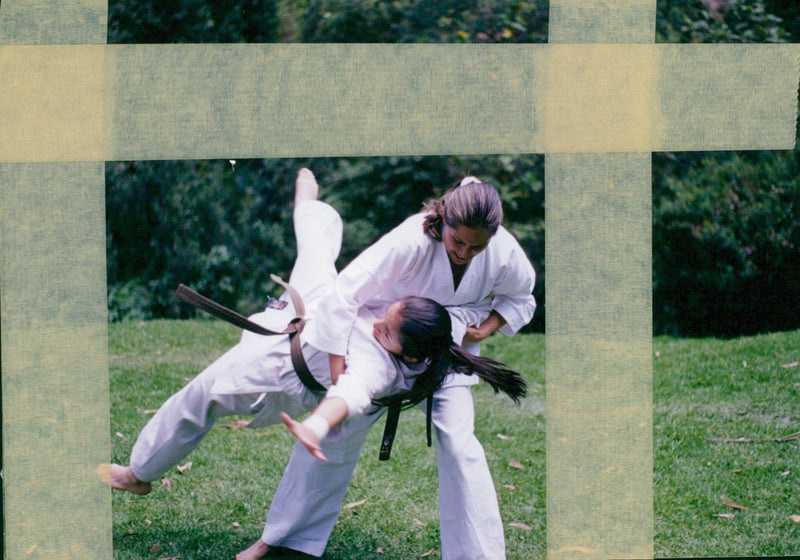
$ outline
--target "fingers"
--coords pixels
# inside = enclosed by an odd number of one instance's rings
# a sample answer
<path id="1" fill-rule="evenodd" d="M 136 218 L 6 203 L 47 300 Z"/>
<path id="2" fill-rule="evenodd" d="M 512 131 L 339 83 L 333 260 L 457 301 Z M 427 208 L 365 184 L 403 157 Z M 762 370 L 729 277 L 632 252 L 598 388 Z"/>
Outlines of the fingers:
<path id="1" fill-rule="evenodd" d="M 326 463 L 328 461 L 321 449 L 318 437 L 307 427 L 291 418 L 288 414 L 281 412 L 280 415 L 281 420 L 287 427 L 297 440 L 301 442 L 315 458 Z"/>
<path id="2" fill-rule="evenodd" d="M 284 412 L 280 412 L 280 417 L 282 422 L 291 430 L 293 426 L 293 424 L 297 424 L 297 422 L 292 419 L 288 414 Z"/>
<path id="3" fill-rule="evenodd" d="M 323 462 L 327 462 L 327 458 L 326 457 L 322 452 L 320 448 L 318 446 L 317 448 L 312 450 L 311 448 L 307 446 L 312 455 L 313 456 L 317 459 Z"/>

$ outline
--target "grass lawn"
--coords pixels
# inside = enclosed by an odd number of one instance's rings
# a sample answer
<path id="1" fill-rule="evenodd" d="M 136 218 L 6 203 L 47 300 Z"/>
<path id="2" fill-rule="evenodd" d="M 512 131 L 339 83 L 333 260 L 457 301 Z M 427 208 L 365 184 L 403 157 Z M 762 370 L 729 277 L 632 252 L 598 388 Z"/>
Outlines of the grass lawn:
<path id="1" fill-rule="evenodd" d="M 655 557 L 767 556 L 800 554 L 800 517 L 791 517 L 800 514 L 800 459 L 797 439 L 775 440 L 800 431 L 800 365 L 800 331 L 721 341 L 713 339 L 681 340 L 658 338 L 654 340 L 654 459 Z"/>
<path id="2" fill-rule="evenodd" d="M 800 431 L 800 331 L 729 340 L 656 338 L 653 342 L 654 475 L 655 557 L 782 556 L 800 553 L 800 516 L 800 501 L 797 490 L 800 477 L 799 439 L 778 439 Z M 227 559 L 259 537 L 266 512 L 294 441 L 282 426 L 256 430 L 237 428 L 233 418 L 222 421 L 189 457 L 191 469 L 167 473 L 171 486 L 158 485 L 150 495 L 141 497 L 115 492 L 113 496 L 114 546 L 116 559 Z M 436 452 L 424 446 L 424 416 L 415 410 L 404 413 L 391 461 L 376 460 L 381 428 L 372 430 L 324 559 L 439 558 Z M 521 370 L 530 384 L 529 396 L 518 408 L 482 384 L 473 390 L 476 403 L 476 432 L 486 450 L 506 527 L 507 555 L 510 560 L 545 558 L 545 497 L 544 336 L 523 334 L 512 339 L 496 335 L 484 344 L 484 354 L 506 361 Z M 239 338 L 239 331 L 217 320 L 118 323 L 110 326 L 113 461 L 126 463 L 131 444 L 156 407 Z M 272 557 L 301 558 L 287 553 Z"/>
<path id="3" fill-rule="evenodd" d="M 155 483 L 153 492 L 145 497 L 113 492 L 113 531 L 115 559 L 229 559 L 260 536 L 267 510 L 290 453 L 293 440 L 283 425 L 254 430 L 237 427 L 238 416 L 222 420 L 186 461 L 192 465 L 181 473 L 175 468 L 166 475 L 169 485 Z M 439 558 L 438 491 L 435 449 L 425 447 L 424 415 L 414 410 L 404 412 L 390 462 L 377 461 L 382 422 L 372 431 L 356 470 L 341 514 L 323 558 L 331 560 Z M 484 343 L 484 353 L 515 366 L 529 380 L 529 396 L 518 407 L 505 397 L 497 396 L 483 383 L 473 390 L 476 406 L 476 432 L 485 449 L 496 486 L 505 527 L 508 558 L 545 558 L 545 511 L 544 336 L 528 335 L 512 338 L 497 336 Z M 117 323 L 109 326 L 112 460 L 127 465 L 130 449 L 143 426 L 162 402 L 240 338 L 240 331 L 218 320 Z M 308 558 L 301 555 L 287 553 L 270 555 L 283 558 Z"/>

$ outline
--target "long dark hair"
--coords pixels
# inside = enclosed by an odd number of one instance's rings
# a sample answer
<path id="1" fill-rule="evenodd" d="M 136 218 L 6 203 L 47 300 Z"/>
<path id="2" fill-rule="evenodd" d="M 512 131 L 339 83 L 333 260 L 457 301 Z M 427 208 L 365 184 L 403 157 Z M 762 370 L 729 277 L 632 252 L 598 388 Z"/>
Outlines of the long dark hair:
<path id="1" fill-rule="evenodd" d="M 494 236 L 503 221 L 502 203 L 499 194 L 494 186 L 483 182 L 472 176 L 467 176 L 459 184 L 452 187 L 442 197 L 430 201 L 425 204 L 423 209 L 430 213 L 426 216 L 423 226 L 424 232 L 433 239 L 441 242 L 443 225 L 453 228 L 460 226 L 465 226 L 472 229 L 484 229 Z"/>
<path id="2" fill-rule="evenodd" d="M 412 388 L 408 391 L 373 400 L 374 404 L 382 406 L 400 403 L 404 409 L 415 405 L 434 393 L 442 384 L 446 376 L 453 371 L 466 374 L 474 374 L 483 379 L 491 385 L 495 393 L 505 392 L 516 404 L 526 395 L 527 383 L 520 374 L 501 362 L 486 357 L 476 356 L 461 347 L 452 340 L 450 315 L 443 306 L 428 298 L 410 296 L 402 299 L 400 337 L 404 355 L 428 363 L 427 369 L 417 377 Z"/>

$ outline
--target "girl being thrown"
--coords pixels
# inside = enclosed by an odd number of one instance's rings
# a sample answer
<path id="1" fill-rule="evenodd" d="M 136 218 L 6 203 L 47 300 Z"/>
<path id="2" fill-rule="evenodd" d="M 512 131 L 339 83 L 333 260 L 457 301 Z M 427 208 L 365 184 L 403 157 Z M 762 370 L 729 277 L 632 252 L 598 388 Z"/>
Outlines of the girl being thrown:
<path id="1" fill-rule="evenodd" d="M 314 329 L 304 329 L 302 352 L 312 376 L 328 390 L 324 395 L 307 390 L 292 367 L 288 336 L 263 336 L 245 331 L 240 342 L 167 400 L 143 429 L 133 447 L 129 466 L 111 465 L 111 488 L 145 495 L 150 491 L 152 482 L 183 460 L 202 440 L 219 417 L 236 414 L 256 414 L 249 426 L 254 428 L 283 421 L 316 458 L 325 460 L 319 445 L 330 429 L 347 420 L 367 413 L 372 403 L 385 404 L 398 398 L 409 405 L 418 403 L 439 388 L 450 368 L 477 375 L 516 402 L 526 394 L 525 379 L 505 365 L 489 358 L 474 356 L 453 342 L 451 316 L 443 306 L 427 298 L 406 297 L 392 305 L 381 318 L 360 308 L 349 342 L 345 372 L 332 385 L 328 354 L 314 347 Z M 317 200 L 317 184 L 310 173 L 298 175 L 295 194 L 294 225 L 298 255 L 289 280 L 304 300 L 310 322 L 318 302 L 335 284 L 336 272 L 334 264 L 341 245 L 342 226 L 340 217 L 330 206 Z M 295 315 L 288 293 L 277 304 L 271 303 L 266 310 L 250 317 L 252 321 L 279 332 Z M 469 309 L 455 308 L 449 310 L 469 325 Z M 290 418 L 314 409 L 311 415 L 300 424 Z"/>

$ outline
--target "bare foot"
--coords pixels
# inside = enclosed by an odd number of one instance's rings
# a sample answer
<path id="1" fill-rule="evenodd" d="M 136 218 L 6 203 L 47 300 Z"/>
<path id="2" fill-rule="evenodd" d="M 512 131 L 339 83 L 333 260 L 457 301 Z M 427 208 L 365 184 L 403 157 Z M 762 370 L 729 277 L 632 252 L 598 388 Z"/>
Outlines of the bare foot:
<path id="1" fill-rule="evenodd" d="M 268 551 L 270 547 L 260 539 L 258 539 L 255 543 L 245 550 L 236 555 L 235 560 L 256 560 L 262 558 Z"/>
<path id="2" fill-rule="evenodd" d="M 147 495 L 151 490 L 151 483 L 142 481 L 135 477 L 129 466 L 124 466 L 113 464 L 111 466 L 110 486 L 114 489 L 126 491 L 141 495 Z"/>
<path id="3" fill-rule="evenodd" d="M 307 200 L 316 200 L 318 197 L 319 186 L 312 172 L 306 168 L 302 168 L 298 173 L 295 185 L 296 190 L 294 203 L 296 207 L 301 202 Z"/>

